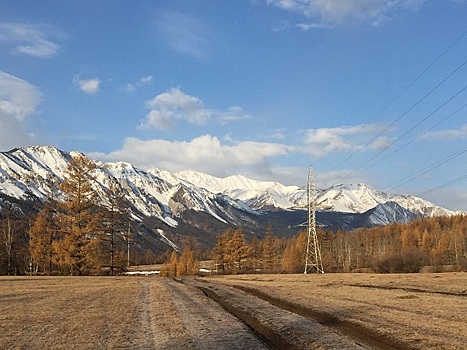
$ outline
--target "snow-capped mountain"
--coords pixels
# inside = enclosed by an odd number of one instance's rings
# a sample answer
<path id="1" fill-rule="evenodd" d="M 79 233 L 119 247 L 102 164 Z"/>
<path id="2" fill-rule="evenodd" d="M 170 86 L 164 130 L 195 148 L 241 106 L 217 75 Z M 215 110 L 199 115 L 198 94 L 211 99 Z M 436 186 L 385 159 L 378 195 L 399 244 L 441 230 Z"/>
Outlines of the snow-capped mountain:
<path id="1" fill-rule="evenodd" d="M 295 186 L 286 186 L 276 182 L 267 182 L 251 180 L 241 176 L 231 176 L 223 179 L 192 171 L 176 173 L 177 177 L 195 185 L 206 189 L 212 192 L 222 193 L 236 200 L 240 200 L 246 203 L 251 207 L 259 210 L 284 209 L 305 209 L 307 205 L 307 194 L 305 189 Z M 383 203 L 392 202 L 398 203 L 401 207 L 421 216 L 426 217 L 448 215 L 453 215 L 454 212 L 442 208 L 420 198 L 408 195 L 394 195 L 374 190 L 365 184 L 352 184 L 346 185 L 338 184 L 326 189 L 317 189 L 315 202 L 317 210 L 347 213 L 363 213 Z"/>
<path id="2" fill-rule="evenodd" d="M 177 178 L 181 179 L 198 187 L 204 188 L 213 193 L 222 193 L 236 200 L 242 201 L 252 208 L 263 210 L 274 209 L 290 209 L 298 206 L 297 204 L 306 205 L 306 192 L 302 189 L 296 186 L 286 186 L 276 182 L 259 181 L 250 179 L 240 175 L 221 178 L 193 171 L 184 171 L 176 174 Z"/>
<path id="3" fill-rule="evenodd" d="M 142 223 L 152 219 L 149 230 L 157 235 L 162 226 L 175 232 L 199 230 L 212 233 L 224 225 L 234 225 L 251 228 L 251 232 L 274 218 L 278 225 L 284 224 L 284 228 L 296 226 L 301 223 L 302 217 L 307 208 L 307 194 L 305 189 L 295 186 L 286 186 L 276 182 L 257 181 L 241 176 L 231 176 L 223 179 L 193 171 L 186 171 L 175 174 L 159 169 L 141 170 L 131 164 L 123 162 L 108 163 L 96 161 L 93 175 L 96 179 L 95 188 L 101 203 L 106 203 L 106 191 L 112 184 L 116 184 L 124 196 L 131 210 L 133 219 Z M 414 196 L 388 194 L 374 190 L 364 184 L 356 185 L 336 185 L 326 189 L 317 190 L 317 208 L 322 218 L 327 220 L 327 226 L 333 227 L 332 219 L 345 218 L 349 228 L 355 227 L 356 223 L 362 226 L 371 225 L 380 225 L 392 222 L 406 222 L 418 216 L 449 215 L 453 213 Z M 78 152 L 65 152 L 53 147 L 41 146 L 14 149 L 8 152 L 0 152 L 0 207 L 9 200 L 43 202 L 54 184 L 62 182 L 69 162 Z M 280 211 L 291 213 L 282 215 Z M 360 219 L 355 219 L 352 215 L 357 215 Z M 157 228 L 155 222 L 161 223 Z"/>
<path id="4" fill-rule="evenodd" d="M 105 192 L 113 182 L 118 186 L 131 206 L 134 218 L 155 217 L 172 227 L 178 226 L 177 218 L 185 210 L 203 211 L 224 223 L 238 221 L 231 210 L 225 210 L 226 202 L 230 207 L 240 210 L 250 209 L 223 195 L 210 192 L 203 188 L 198 188 L 178 179 L 166 171 L 154 170 L 146 172 L 126 162 L 106 163 L 97 161 L 93 176 L 96 178 L 95 189 L 99 196 L 101 203 L 106 203 Z M 60 183 L 63 179 L 68 163 L 77 152 L 66 153 L 53 147 L 27 147 L 0 153 L 0 194 L 23 200 L 35 200 L 44 201 L 50 191 L 54 181 Z"/>

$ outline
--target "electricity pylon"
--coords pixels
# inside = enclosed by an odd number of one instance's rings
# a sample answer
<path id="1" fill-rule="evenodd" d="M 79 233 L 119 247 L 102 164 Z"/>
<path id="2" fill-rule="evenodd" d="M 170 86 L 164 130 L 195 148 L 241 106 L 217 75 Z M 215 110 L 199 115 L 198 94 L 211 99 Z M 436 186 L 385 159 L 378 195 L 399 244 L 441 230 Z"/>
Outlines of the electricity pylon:
<path id="1" fill-rule="evenodd" d="M 319 273 L 324 273 L 324 270 L 322 264 L 321 254 L 316 230 L 316 223 L 315 192 L 316 192 L 314 179 L 314 175 L 312 165 L 310 166 L 308 174 L 307 191 L 308 213 L 308 228 L 306 245 L 305 264 L 305 268 L 304 273 L 306 274 L 313 271 Z"/>

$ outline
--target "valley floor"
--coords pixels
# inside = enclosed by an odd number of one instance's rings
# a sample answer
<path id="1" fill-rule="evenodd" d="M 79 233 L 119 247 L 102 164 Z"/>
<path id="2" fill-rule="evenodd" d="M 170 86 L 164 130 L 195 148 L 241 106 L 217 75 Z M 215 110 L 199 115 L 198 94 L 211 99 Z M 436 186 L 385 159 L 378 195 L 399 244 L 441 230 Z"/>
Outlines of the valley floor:
<path id="1" fill-rule="evenodd" d="M 110 277 L 0 277 L 0 349 L 260 349 L 465 349 L 467 342 L 467 274 L 460 273 L 439 274 L 383 275 L 361 274 L 257 275 L 217 276 L 206 278 Z"/>

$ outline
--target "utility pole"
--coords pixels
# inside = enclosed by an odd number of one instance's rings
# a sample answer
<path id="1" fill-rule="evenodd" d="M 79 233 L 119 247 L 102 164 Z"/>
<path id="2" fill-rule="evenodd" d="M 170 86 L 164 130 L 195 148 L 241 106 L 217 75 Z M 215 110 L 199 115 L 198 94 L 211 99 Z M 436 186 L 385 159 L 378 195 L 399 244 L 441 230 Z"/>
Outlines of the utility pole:
<path id="1" fill-rule="evenodd" d="M 321 255 L 316 229 L 316 209 L 315 204 L 316 192 L 313 169 L 311 164 L 308 173 L 307 191 L 308 213 L 308 223 L 307 228 L 308 228 L 306 245 L 305 262 L 305 267 L 304 274 L 314 271 L 318 273 L 325 273 L 322 264 Z"/>
<path id="2" fill-rule="evenodd" d="M 130 265 L 130 234 L 131 236 L 130 225 L 131 225 L 129 221 L 128 226 L 128 232 L 126 237 L 127 243 L 127 267 L 131 266 Z"/>

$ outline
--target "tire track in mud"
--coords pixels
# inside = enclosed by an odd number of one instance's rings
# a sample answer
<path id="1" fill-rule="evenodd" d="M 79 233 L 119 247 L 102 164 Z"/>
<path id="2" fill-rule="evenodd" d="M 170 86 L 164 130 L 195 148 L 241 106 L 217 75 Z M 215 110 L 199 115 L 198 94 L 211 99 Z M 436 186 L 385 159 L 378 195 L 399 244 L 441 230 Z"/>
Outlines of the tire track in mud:
<path id="1" fill-rule="evenodd" d="M 163 284 L 171 298 L 171 301 L 179 317 L 181 322 L 184 326 L 184 330 L 189 340 L 188 342 L 180 342 L 178 348 L 183 349 L 216 350 L 237 350 L 250 349 L 265 350 L 271 348 L 261 338 L 236 317 L 226 311 L 210 298 L 206 298 L 205 294 L 194 286 L 183 283 L 180 279 L 163 279 Z"/>
<path id="2" fill-rule="evenodd" d="M 262 338 L 270 347 L 274 349 L 287 350 L 293 350 L 297 348 L 286 341 L 271 328 L 264 325 L 254 317 L 240 309 L 236 308 L 221 297 L 212 290 L 204 287 L 198 286 L 197 288 L 201 290 L 205 295 L 216 302 L 220 305 L 227 311 L 236 317 L 243 322 Z"/>
<path id="3" fill-rule="evenodd" d="M 141 281 L 141 294 L 139 306 L 140 323 L 144 332 L 141 346 L 145 349 L 154 349 L 154 339 L 151 308 L 152 302 L 150 284 L 146 281 Z"/>
<path id="4" fill-rule="evenodd" d="M 368 346 L 337 331 L 310 318 L 277 306 L 252 294 L 218 283 L 212 283 L 202 280 L 185 278 L 183 281 L 196 287 L 203 291 L 206 295 L 222 305 L 226 309 L 251 327 L 256 332 L 263 336 L 273 348 L 280 349 L 340 349 L 381 349 L 378 347 Z"/>
<path id="5" fill-rule="evenodd" d="M 307 318 L 315 320 L 324 326 L 331 328 L 355 340 L 359 344 L 364 344 L 373 349 L 384 350 L 413 349 L 406 344 L 395 339 L 388 337 L 377 332 L 352 322 L 340 319 L 328 313 L 323 312 L 307 308 L 282 299 L 276 298 L 258 290 L 253 288 L 237 285 L 233 285 L 232 287 L 259 298 L 281 309 L 289 311 Z"/>

